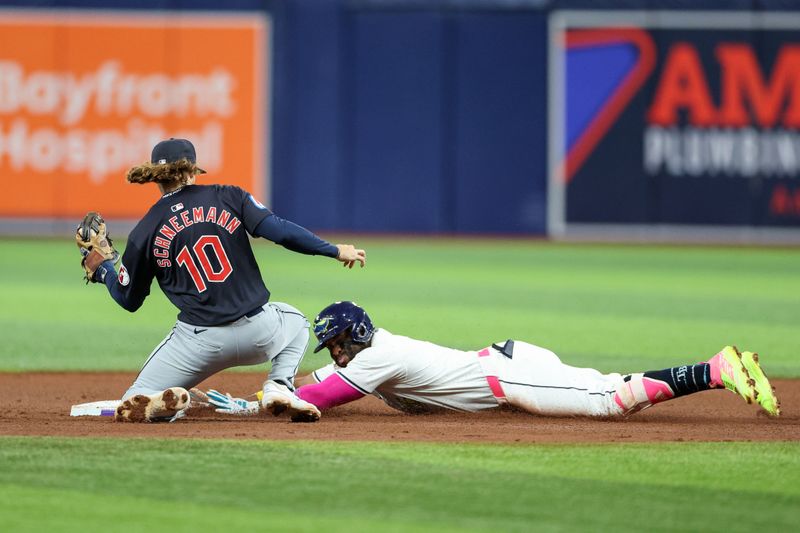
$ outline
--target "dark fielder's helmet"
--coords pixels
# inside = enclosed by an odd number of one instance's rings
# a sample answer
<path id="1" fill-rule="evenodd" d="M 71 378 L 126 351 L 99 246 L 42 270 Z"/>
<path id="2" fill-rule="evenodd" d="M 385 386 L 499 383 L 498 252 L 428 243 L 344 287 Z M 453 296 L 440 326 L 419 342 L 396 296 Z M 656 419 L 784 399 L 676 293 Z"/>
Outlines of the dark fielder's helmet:
<path id="1" fill-rule="evenodd" d="M 374 333 L 374 327 L 365 310 L 353 302 L 346 301 L 342 302 L 336 302 L 323 309 L 314 320 L 314 333 L 319 342 L 313 353 L 318 353 L 327 341 L 346 331 L 350 330 L 350 334 L 353 341 L 359 343 L 365 343 L 370 341 Z"/>

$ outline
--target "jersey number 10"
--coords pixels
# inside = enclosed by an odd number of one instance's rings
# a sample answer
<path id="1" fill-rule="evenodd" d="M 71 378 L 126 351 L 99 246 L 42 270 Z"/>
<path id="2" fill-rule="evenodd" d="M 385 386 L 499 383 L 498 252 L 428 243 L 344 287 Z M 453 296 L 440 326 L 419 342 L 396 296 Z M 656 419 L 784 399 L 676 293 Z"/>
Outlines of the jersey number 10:
<path id="1" fill-rule="evenodd" d="M 207 289 L 206 281 L 219 283 L 225 281 L 234 270 L 222 245 L 219 236 L 213 235 L 202 235 L 192 247 L 197 260 L 196 262 L 188 247 L 184 246 L 176 257 L 178 265 L 186 267 L 197 289 L 201 293 Z M 209 249 L 213 252 L 219 265 L 219 271 L 214 270 L 208 257 Z M 198 267 L 198 261 L 202 270 L 202 274 Z"/>

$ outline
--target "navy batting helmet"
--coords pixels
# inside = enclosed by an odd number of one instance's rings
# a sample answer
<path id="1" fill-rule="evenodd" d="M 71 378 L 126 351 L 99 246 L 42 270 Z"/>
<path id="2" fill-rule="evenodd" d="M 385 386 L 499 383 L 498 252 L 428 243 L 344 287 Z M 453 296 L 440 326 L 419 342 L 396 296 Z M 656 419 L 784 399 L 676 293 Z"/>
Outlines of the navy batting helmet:
<path id="1" fill-rule="evenodd" d="M 346 331 L 350 330 L 351 337 L 354 342 L 365 343 L 370 341 L 374 332 L 374 327 L 365 310 L 353 302 L 346 301 L 342 302 L 336 302 L 323 309 L 314 320 L 314 333 L 319 342 L 313 353 L 318 353 L 327 341 Z"/>

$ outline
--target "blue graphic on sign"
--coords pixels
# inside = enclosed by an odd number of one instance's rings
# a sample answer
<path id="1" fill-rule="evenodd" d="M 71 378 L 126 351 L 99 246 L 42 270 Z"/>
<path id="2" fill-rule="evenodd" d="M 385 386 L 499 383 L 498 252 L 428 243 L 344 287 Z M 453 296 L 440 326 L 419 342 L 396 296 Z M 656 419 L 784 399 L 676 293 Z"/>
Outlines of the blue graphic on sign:
<path id="1" fill-rule="evenodd" d="M 611 45 L 600 45 L 570 49 L 566 55 L 566 150 L 570 150 L 576 141 L 600 111 L 625 78 L 636 65 L 638 57 L 637 49 L 633 44 L 619 43 Z"/>

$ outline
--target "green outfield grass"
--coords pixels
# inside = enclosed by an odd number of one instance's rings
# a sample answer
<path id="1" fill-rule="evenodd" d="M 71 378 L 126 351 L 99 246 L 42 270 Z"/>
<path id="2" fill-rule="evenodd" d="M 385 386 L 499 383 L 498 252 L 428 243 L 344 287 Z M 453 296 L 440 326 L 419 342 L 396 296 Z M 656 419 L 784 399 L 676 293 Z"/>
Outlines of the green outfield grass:
<path id="1" fill-rule="evenodd" d="M 740 443 L 662 444 L 656 448 L 644 445 L 582 445 L 525 447 L 367 443 L 275 442 L 18 438 L 0 438 L 0 510 L 6 531 L 285 531 L 289 530 L 326 531 L 547 531 L 551 530 L 616 531 L 793 531 L 800 505 L 800 443 Z"/>
<path id="2" fill-rule="evenodd" d="M 800 443 L 698 443 L 514 446 L 428 444 L 0 437 L 0 513 L 3 531 L 328 531 L 574 531 L 778 531 L 794 529 L 800 505 Z M 704 359 L 729 342 L 761 352 L 764 366 L 773 376 L 800 377 L 796 321 L 800 313 L 800 278 L 796 274 L 800 250 L 784 249 L 572 245 L 525 241 L 370 239 L 355 239 L 368 250 L 369 267 L 349 272 L 330 259 L 299 256 L 267 242 L 256 243 L 257 258 L 275 300 L 290 302 L 310 316 L 335 299 L 354 299 L 366 306 L 376 323 L 390 330 L 465 349 L 476 349 L 511 336 L 552 348 L 568 363 L 624 372 L 659 368 Z M 156 287 L 141 311 L 131 315 L 115 305 L 102 286 L 84 286 L 74 243 L 66 240 L 0 240 L 0 370 L 136 369 L 170 329 L 177 313 Z M 307 371 L 326 363 L 326 355 L 308 352 L 304 367 Z"/>
<path id="3" fill-rule="evenodd" d="M 393 331 L 464 349 L 477 349 L 504 338 L 522 339 L 553 349 L 568 363 L 611 371 L 627 372 L 659 368 L 704 359 L 729 342 L 761 353 L 764 366 L 773 376 L 800 377 L 800 337 L 797 332 L 800 303 L 799 250 L 731 247 L 571 245 L 532 241 L 356 238 L 355 242 L 368 250 L 368 268 L 347 270 L 328 258 L 301 256 L 262 240 L 254 245 L 263 274 L 275 300 L 291 303 L 312 318 L 326 304 L 339 299 L 354 299 L 366 307 L 377 324 Z M 0 324 L 4 341 L 0 347 L 0 370 L 66 369 L 137 370 L 155 345 L 169 332 L 177 312 L 156 287 L 140 311 L 132 315 L 115 305 L 101 285 L 84 286 L 76 248 L 69 240 L 1 240 L 0 251 Z M 311 355 L 310 350 L 303 367 L 307 371 L 326 363 L 326 354 Z M 98 349 L 97 327 L 103 331 L 102 349 Z"/>

